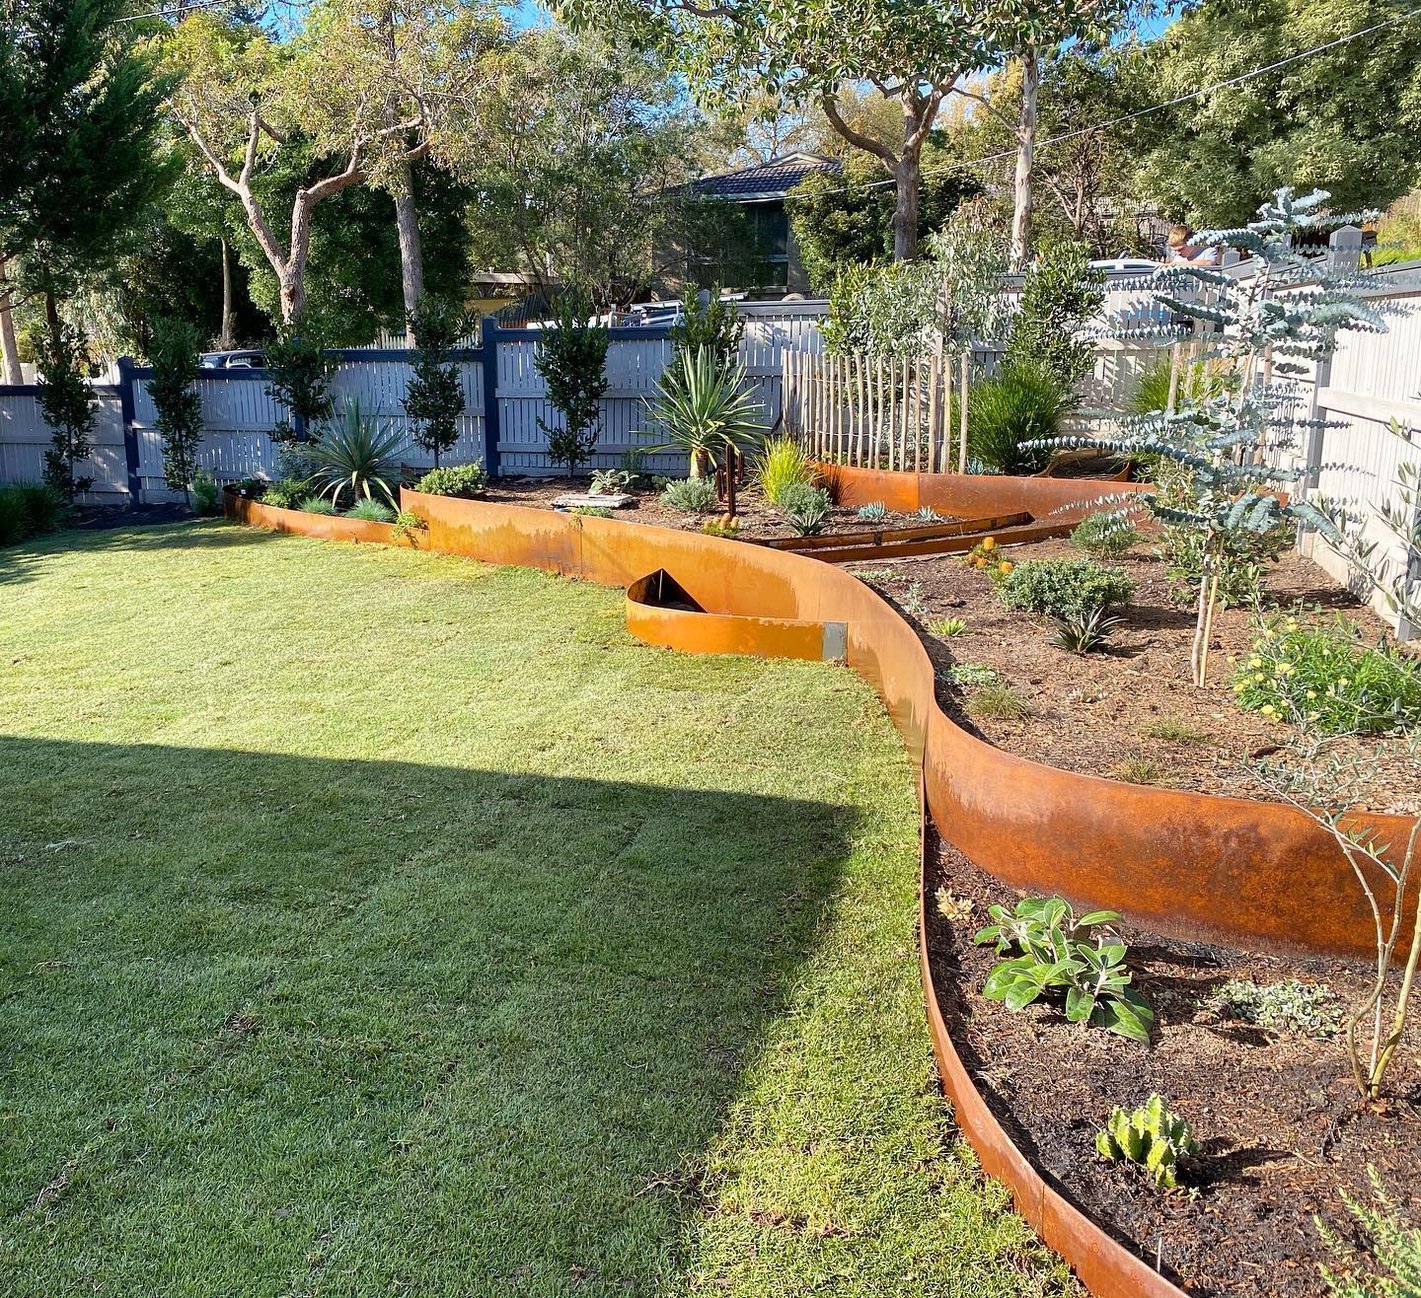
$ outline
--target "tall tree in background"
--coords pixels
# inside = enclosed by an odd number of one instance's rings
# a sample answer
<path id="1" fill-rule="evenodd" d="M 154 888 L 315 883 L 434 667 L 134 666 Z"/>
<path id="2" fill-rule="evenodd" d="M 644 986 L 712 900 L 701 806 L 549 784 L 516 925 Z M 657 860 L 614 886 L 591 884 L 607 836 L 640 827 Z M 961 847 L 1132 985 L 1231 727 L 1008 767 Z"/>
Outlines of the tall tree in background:
<path id="1" fill-rule="evenodd" d="M 876 264 L 893 259 L 893 191 L 882 184 L 881 170 L 872 159 L 860 154 L 846 159 L 841 174 L 817 173 L 806 178 L 789 194 L 786 207 L 804 267 L 814 291 L 827 295 L 840 271 L 847 266 Z M 954 165 L 951 152 L 932 144 L 924 154 L 926 164 L 921 196 L 917 206 L 919 238 L 942 227 L 964 200 L 982 192 L 976 176 Z"/>
<path id="2" fill-rule="evenodd" d="M 743 82 L 765 82 L 791 101 L 818 104 L 835 131 L 850 144 L 875 158 L 894 182 L 894 258 L 908 261 L 917 255 L 922 154 L 944 103 L 968 76 L 997 66 L 1017 51 L 1034 50 L 1066 40 L 1096 27 L 1109 0 L 1052 0 L 1048 3 L 996 0 L 971 5 L 962 0 L 930 5 L 894 0 L 862 0 L 849 7 L 831 0 L 726 0 L 710 6 L 696 0 L 567 0 L 565 7 L 572 21 L 635 32 L 643 39 L 658 39 L 679 58 L 693 84 L 709 98 L 731 97 Z M 844 113 L 846 92 L 865 84 L 897 108 L 901 130 L 888 142 L 854 124 Z"/>
<path id="3" fill-rule="evenodd" d="M 121 234 L 161 186 L 162 176 L 156 140 L 164 86 L 140 45 L 136 25 L 117 23 L 127 7 L 125 0 L 0 0 L 0 253 L 8 281 L 17 280 L 24 291 L 42 294 L 50 348 L 64 351 L 58 304 L 84 277 L 112 264 Z"/>
<path id="4" fill-rule="evenodd" d="M 1280 186 L 1329 190 L 1334 211 L 1384 205 L 1421 183 L 1421 18 L 1415 16 L 1178 107 L 1144 160 L 1139 184 L 1173 216 L 1200 226 L 1232 226 L 1243 222 Z M 1188 11 L 1150 48 L 1157 70 L 1153 91 L 1161 100 L 1235 77 L 1397 17 L 1397 8 L 1377 0 L 1206 0 Z"/>
<path id="5" fill-rule="evenodd" d="M 489 97 L 486 136 L 466 159 L 462 173 L 478 193 L 473 255 L 481 265 L 523 271 L 546 297 L 559 288 L 574 290 L 599 311 L 634 303 L 656 281 L 685 273 L 692 251 L 723 244 L 728 226 L 743 231 L 743 215 L 729 205 L 700 199 L 691 188 L 703 128 L 659 58 L 548 30 L 525 34 L 506 62 L 502 87 Z"/>
<path id="6" fill-rule="evenodd" d="M 1119 215 L 1121 203 L 1136 199 L 1139 156 L 1157 139 L 1166 119 L 1161 114 L 1114 126 L 1102 125 L 1155 101 L 1154 72 L 1147 45 L 1132 41 L 1102 49 L 1083 46 L 1057 53 L 1042 63 L 1036 129 L 1048 142 L 1034 148 L 1033 184 L 1041 193 L 1032 200 L 1033 237 L 1062 237 L 1089 244 L 1095 256 L 1112 256 L 1137 247 L 1140 233 Z M 1022 94 L 1022 64 L 1016 61 L 973 89 L 978 108 L 958 118 L 949 129 L 957 148 L 966 157 L 1003 159 L 984 168 L 982 175 L 1010 186 L 1018 148 L 1017 127 Z"/>
<path id="7" fill-rule="evenodd" d="M 466 146 L 471 108 L 478 103 L 488 54 L 503 38 L 504 28 L 493 9 L 475 5 L 451 11 L 411 5 L 366 5 L 330 0 L 312 13 L 304 29 L 290 42 L 279 46 L 265 32 L 224 23 L 203 13 L 182 20 L 169 43 L 169 55 L 183 76 L 169 107 L 222 185 L 239 199 L 251 231 L 277 279 L 281 320 L 289 329 L 304 317 L 313 212 L 320 203 L 364 183 L 397 190 L 407 185 L 409 164 L 426 156 L 442 157 Z M 281 151 L 298 144 L 329 164 L 324 173 L 297 188 L 291 201 L 289 236 L 279 235 L 259 194 L 258 175 Z"/>

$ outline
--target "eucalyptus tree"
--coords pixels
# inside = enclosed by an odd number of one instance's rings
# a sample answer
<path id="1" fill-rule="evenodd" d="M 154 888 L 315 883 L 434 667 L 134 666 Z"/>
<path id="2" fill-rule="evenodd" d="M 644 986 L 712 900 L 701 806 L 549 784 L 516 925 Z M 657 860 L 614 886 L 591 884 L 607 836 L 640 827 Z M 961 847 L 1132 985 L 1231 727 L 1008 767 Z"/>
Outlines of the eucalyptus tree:
<path id="1" fill-rule="evenodd" d="M 635 39 L 659 42 L 676 57 L 699 94 L 711 102 L 733 100 L 749 89 L 769 88 L 782 101 L 817 104 L 832 127 L 847 143 L 877 159 L 894 186 L 894 259 L 913 260 L 918 252 L 918 206 L 923 154 L 947 97 L 962 90 L 965 78 L 999 65 L 1019 50 L 1039 48 L 1094 29 L 1111 0 L 995 0 L 981 5 L 955 0 L 929 5 L 909 0 L 567 0 L 562 10 L 575 23 L 630 33 Z M 897 107 L 901 128 L 893 141 L 860 128 L 845 111 L 846 101 L 863 84 Z"/>
<path id="2" fill-rule="evenodd" d="M 453 157 L 469 147 L 468 136 L 477 133 L 477 106 L 490 74 L 490 58 L 506 38 L 505 26 L 494 7 L 476 4 L 451 10 L 404 0 L 325 0 L 290 41 L 277 43 L 266 31 L 196 12 L 180 22 L 168 42 L 167 55 L 181 79 L 168 101 L 173 118 L 182 126 L 221 185 L 239 200 L 249 228 L 278 281 L 281 322 L 289 328 L 304 318 L 313 211 L 317 205 L 355 186 L 371 184 L 399 195 L 408 192 L 409 164 L 422 157 Z M 298 187 L 290 203 L 289 234 L 282 236 L 259 191 L 258 176 L 286 149 L 300 146 L 327 163 L 323 172 Z M 402 217 L 401 245 L 407 261 L 415 257 L 417 228 Z M 412 270 L 404 278 L 417 291 L 420 275 Z"/>

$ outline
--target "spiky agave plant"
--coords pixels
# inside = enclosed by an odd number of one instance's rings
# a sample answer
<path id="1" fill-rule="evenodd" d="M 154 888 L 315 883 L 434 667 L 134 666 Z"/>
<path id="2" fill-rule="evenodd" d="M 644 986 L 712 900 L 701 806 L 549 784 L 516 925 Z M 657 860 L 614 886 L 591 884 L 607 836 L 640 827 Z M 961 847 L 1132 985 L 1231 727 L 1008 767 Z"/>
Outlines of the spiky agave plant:
<path id="1" fill-rule="evenodd" d="M 722 364 L 710 348 L 702 346 L 695 351 L 682 353 L 661 378 L 656 398 L 646 403 L 649 415 L 666 429 L 666 441 L 647 450 L 654 452 L 677 450 L 690 456 L 692 478 L 704 477 L 724 459 L 754 449 L 764 439 L 763 406 L 744 389 L 745 373 L 743 366 Z"/>
<path id="2" fill-rule="evenodd" d="M 311 480 L 319 493 L 337 503 L 347 491 L 353 501 L 374 499 L 377 494 L 393 506 L 396 499 L 391 484 L 397 472 L 397 455 L 404 440 L 398 429 L 363 411 L 357 398 L 343 405 L 334 421 L 326 427 L 306 454 L 312 469 Z"/>

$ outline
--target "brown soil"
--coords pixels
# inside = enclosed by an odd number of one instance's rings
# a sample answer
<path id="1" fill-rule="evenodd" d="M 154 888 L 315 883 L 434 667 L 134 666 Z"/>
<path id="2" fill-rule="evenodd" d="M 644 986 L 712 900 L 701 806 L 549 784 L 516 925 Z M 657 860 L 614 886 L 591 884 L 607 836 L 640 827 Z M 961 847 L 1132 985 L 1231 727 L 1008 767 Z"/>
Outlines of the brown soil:
<path id="1" fill-rule="evenodd" d="M 1136 984 L 1156 1012 L 1155 1040 L 1149 1048 L 1098 1028 L 1069 1026 L 1058 1009 L 1039 1003 L 1015 1014 L 977 994 L 996 958 L 992 948 L 971 943 L 992 902 L 1013 906 L 1019 895 L 947 848 L 939 850 L 927 931 L 934 981 L 954 1042 L 999 1120 L 1040 1170 L 1099 1224 L 1193 1295 L 1235 1298 L 1315 1298 L 1327 1292 L 1317 1266 L 1332 1259 L 1313 1219 L 1320 1216 L 1345 1239 L 1354 1235 L 1341 1195 L 1370 1202 L 1366 1166 L 1375 1166 L 1402 1215 L 1421 1221 L 1421 1079 L 1415 1030 L 1405 1040 L 1389 1079 L 1390 1100 L 1380 1112 L 1361 1106 L 1341 1041 L 1293 1036 L 1226 1019 L 1202 1003 L 1214 986 L 1234 977 L 1262 984 L 1291 978 L 1324 983 L 1348 1006 L 1361 997 L 1366 971 L 1325 960 L 1288 961 L 1164 939 L 1125 926 Z M 1133 1168 L 1100 1160 L 1093 1141 L 1113 1107 L 1142 1104 L 1155 1091 L 1192 1125 L 1203 1152 L 1184 1166 L 1177 1191 L 1158 1192 Z"/>
<path id="2" fill-rule="evenodd" d="M 550 508 L 554 499 L 565 494 L 586 492 L 591 479 L 499 478 L 493 480 L 483 498 L 491 502 Z M 673 509 L 663 504 L 657 493 L 637 493 L 635 507 L 616 510 L 613 516 L 623 521 L 697 532 L 721 516 L 724 507 L 708 514 L 693 514 Z M 794 536 L 794 530 L 786 524 L 781 513 L 753 488 L 746 486 L 737 491 L 737 515 L 742 523 L 739 536 L 745 539 L 765 540 Z M 858 520 L 854 509 L 835 506 L 823 530 L 827 534 L 862 531 L 870 527 L 901 527 L 922 526 L 924 521 L 915 514 L 888 514 L 882 523 L 868 524 Z"/>
<path id="3" fill-rule="evenodd" d="M 956 556 L 852 567 L 890 599 L 915 623 L 939 672 L 939 702 L 954 720 L 1000 748 L 1064 769 L 1210 793 L 1263 798 L 1273 795 L 1246 770 L 1247 761 L 1268 755 L 1297 732 L 1240 707 L 1233 699 L 1229 658 L 1246 654 L 1257 631 L 1254 613 L 1246 607 L 1221 611 L 1215 621 L 1208 686 L 1196 690 L 1187 674 L 1195 614 L 1172 600 L 1162 564 L 1145 540 L 1127 557 L 1104 561 L 1129 573 L 1136 591 L 1108 650 L 1077 656 L 1051 644 L 1053 629 L 1047 621 L 1003 608 L 991 580 Z M 1385 632 L 1384 624 L 1309 560 L 1290 551 L 1267 573 L 1266 598 L 1276 606 L 1320 608 L 1326 618 L 1338 612 L 1359 623 L 1373 640 Z M 946 673 L 958 663 L 995 668 L 1032 709 L 1031 715 L 1018 720 L 973 714 L 971 690 L 957 690 Z M 1361 791 L 1367 806 L 1374 811 L 1421 810 L 1421 790 L 1415 786 L 1414 766 L 1405 761 L 1375 762 Z M 1009 558 L 1082 557 L 1065 540 L 1009 548 Z M 946 616 L 965 619 L 967 631 L 948 640 L 933 634 L 932 627 Z M 1335 752 L 1358 749 L 1375 754 L 1377 740 L 1338 740 Z"/>

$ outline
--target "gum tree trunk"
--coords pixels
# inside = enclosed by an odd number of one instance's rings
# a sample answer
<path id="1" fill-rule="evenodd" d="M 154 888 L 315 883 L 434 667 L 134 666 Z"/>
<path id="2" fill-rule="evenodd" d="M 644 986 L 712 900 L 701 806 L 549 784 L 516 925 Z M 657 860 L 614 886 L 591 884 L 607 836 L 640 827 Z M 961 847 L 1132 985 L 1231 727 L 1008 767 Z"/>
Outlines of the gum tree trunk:
<path id="1" fill-rule="evenodd" d="M 394 197 L 401 264 L 401 276 L 403 300 L 406 322 L 406 340 L 411 347 L 415 341 L 413 330 L 409 322 L 411 314 L 416 310 L 424 294 L 424 269 L 417 208 L 412 181 L 412 169 L 406 161 L 402 166 L 399 186 Z"/>
<path id="2" fill-rule="evenodd" d="M 1031 253 L 1034 208 L 1033 197 L 1033 173 L 1040 72 L 1039 56 L 1035 49 L 1030 49 L 1023 55 L 1023 77 L 1021 113 L 1017 132 L 1018 142 L 1014 182 L 1014 205 L 1010 255 L 1011 269 L 1019 271 L 1025 268 Z"/>
<path id="3" fill-rule="evenodd" d="M 19 385 L 23 380 L 13 322 L 11 293 L 5 273 L 5 258 L 0 255 L 0 381 L 10 385 Z"/>

